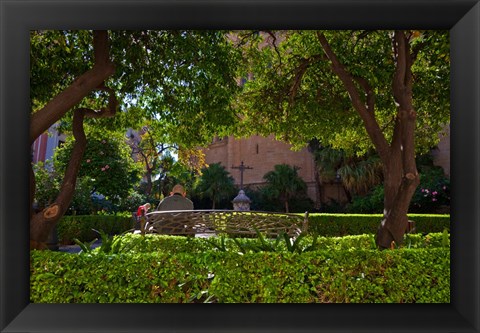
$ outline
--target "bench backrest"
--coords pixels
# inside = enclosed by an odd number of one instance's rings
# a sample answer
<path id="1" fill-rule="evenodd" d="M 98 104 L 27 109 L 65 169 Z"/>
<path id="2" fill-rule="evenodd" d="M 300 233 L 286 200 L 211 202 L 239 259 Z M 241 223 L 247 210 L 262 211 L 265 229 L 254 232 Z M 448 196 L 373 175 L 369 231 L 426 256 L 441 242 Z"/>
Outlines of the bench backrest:
<path id="1" fill-rule="evenodd" d="M 153 233 L 175 235 L 212 234 L 216 234 L 223 233 L 231 235 L 256 235 L 256 230 L 268 236 L 275 237 L 283 232 L 293 237 L 308 229 L 308 211 L 304 215 L 287 213 L 277 213 L 257 211 L 210 210 L 181 210 L 179 211 L 155 211 L 146 214 L 147 225 L 146 226 L 146 233 Z"/>

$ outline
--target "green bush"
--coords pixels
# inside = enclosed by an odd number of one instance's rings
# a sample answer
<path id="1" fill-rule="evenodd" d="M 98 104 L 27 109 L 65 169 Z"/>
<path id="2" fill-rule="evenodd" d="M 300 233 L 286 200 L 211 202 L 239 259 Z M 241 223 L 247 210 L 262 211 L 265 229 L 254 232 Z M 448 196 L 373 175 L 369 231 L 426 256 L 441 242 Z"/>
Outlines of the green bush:
<path id="1" fill-rule="evenodd" d="M 383 217 L 381 214 L 309 214 L 309 233 L 324 236 L 339 236 L 365 234 L 375 234 Z M 441 232 L 446 228 L 450 231 L 450 215 L 408 214 L 410 220 L 415 221 L 416 228 L 416 232 L 425 234 L 430 233 Z"/>
<path id="2" fill-rule="evenodd" d="M 31 251 L 31 302 L 38 303 L 177 303 L 200 302 L 237 303 L 308 303 L 312 302 L 357 303 L 450 303 L 450 252 L 448 248 L 404 249 L 395 250 L 324 250 L 300 254 L 287 252 L 263 252 L 240 254 L 234 252 L 206 251 L 193 253 L 177 252 L 125 253 L 114 255 L 79 255 L 47 251 Z"/>
<path id="3" fill-rule="evenodd" d="M 172 253 L 202 253 L 208 251 L 221 251 L 238 253 L 257 252 L 261 250 L 265 252 L 288 252 L 286 244 L 282 239 L 278 243 L 275 239 L 266 240 L 270 246 L 264 244 L 257 238 L 211 238 L 207 240 L 200 238 L 148 234 L 144 236 L 137 234 L 126 234 L 121 236 L 114 236 L 120 238 L 121 248 L 128 248 L 130 253 L 149 253 L 153 252 Z M 363 235 L 358 235 L 339 237 L 317 237 L 315 244 L 315 250 L 336 250 L 340 251 L 357 249 L 362 250 L 376 249 L 373 233 Z M 427 248 L 450 247 L 449 236 L 445 241 L 443 233 L 432 233 L 427 235 L 415 234 L 411 234 L 405 235 L 405 240 L 403 246 L 407 248 Z M 312 246 L 314 237 L 308 235 L 301 239 L 297 247 L 299 247 L 299 252 L 303 252 L 308 248 Z"/>
<path id="4" fill-rule="evenodd" d="M 415 192 L 412 198 L 410 206 L 410 211 L 418 213 L 435 212 L 442 210 L 449 209 L 450 205 L 450 180 L 446 177 L 442 168 L 441 167 L 437 167 L 433 166 L 422 166 L 420 169 L 420 183 Z"/>
<path id="5" fill-rule="evenodd" d="M 116 234 L 120 234 L 133 228 L 134 224 L 131 214 L 125 213 L 126 214 L 110 215 L 91 215 L 79 216 L 81 215 L 66 216 L 62 217 L 57 226 L 58 239 L 61 244 L 72 244 L 74 243 L 73 239 L 75 238 L 83 242 L 90 241 L 98 237 L 98 234 L 91 229 L 101 230 L 111 235 Z"/>

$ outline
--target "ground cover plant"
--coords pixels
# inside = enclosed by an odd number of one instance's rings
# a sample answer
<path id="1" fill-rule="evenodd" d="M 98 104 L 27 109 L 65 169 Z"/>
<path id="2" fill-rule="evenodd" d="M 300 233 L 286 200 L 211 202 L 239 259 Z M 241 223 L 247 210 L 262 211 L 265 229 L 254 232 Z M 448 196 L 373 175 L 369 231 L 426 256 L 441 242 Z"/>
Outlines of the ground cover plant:
<path id="1" fill-rule="evenodd" d="M 193 302 L 210 303 L 312 303 L 450 303 L 450 249 L 449 234 L 446 230 L 440 233 L 423 234 L 406 234 L 404 244 L 397 248 L 378 251 L 373 234 L 332 237 L 306 235 L 295 240 L 288 239 L 246 238 L 239 239 L 224 237 L 207 239 L 190 237 L 128 234 L 113 236 L 102 234 L 102 238 L 108 239 L 109 247 L 83 251 L 79 254 L 35 250 L 31 252 L 31 301 L 35 303 L 189 303 Z"/>

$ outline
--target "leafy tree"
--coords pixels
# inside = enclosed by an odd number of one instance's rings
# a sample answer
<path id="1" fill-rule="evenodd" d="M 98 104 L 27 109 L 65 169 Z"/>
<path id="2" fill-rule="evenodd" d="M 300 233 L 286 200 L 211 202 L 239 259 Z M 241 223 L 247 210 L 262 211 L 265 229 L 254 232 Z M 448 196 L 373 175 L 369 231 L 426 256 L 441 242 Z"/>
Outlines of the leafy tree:
<path id="1" fill-rule="evenodd" d="M 254 78 L 245 84 L 243 92 L 236 100 L 236 105 L 242 116 L 242 130 L 244 134 L 273 134 L 298 146 L 302 146 L 314 138 L 337 149 L 341 148 L 347 153 L 361 155 L 374 147 L 382 163 L 384 184 L 384 216 L 375 240 L 380 248 L 389 248 L 392 242 L 401 243 L 407 226 L 407 210 L 420 178 L 415 163 L 415 154 L 425 152 L 438 142 L 438 134 L 449 120 L 449 50 L 448 31 L 312 31 L 238 32 L 237 44 L 244 50 L 245 66 L 241 75 L 247 77 L 250 72 Z"/>
<path id="2" fill-rule="evenodd" d="M 87 143 L 84 123 L 106 131 L 125 130 L 129 127 L 138 128 L 146 121 L 155 120 L 155 128 L 164 143 L 171 143 L 191 147 L 208 142 L 214 133 L 228 131 L 237 118 L 230 105 L 230 97 L 237 89 L 234 72 L 238 53 L 231 45 L 223 31 L 84 31 L 30 31 L 31 106 L 30 139 L 31 143 L 53 124 L 61 120 L 64 127 L 72 131 L 75 142 L 58 195 L 52 203 L 38 214 L 31 211 L 30 236 L 31 248 L 45 248 L 45 242 L 50 232 L 68 207 L 72 199 L 79 170 Z M 33 202 L 35 190 L 35 175 L 31 169 L 30 178 L 30 202 Z"/>
<path id="3" fill-rule="evenodd" d="M 130 149 L 124 141 L 123 137 L 116 137 L 112 135 L 104 136 L 97 134 L 88 140 L 79 171 L 78 177 L 87 177 L 90 181 L 90 194 L 96 192 L 105 196 L 107 200 L 115 204 L 120 203 L 120 198 L 128 196 L 133 187 L 140 179 L 140 170 L 132 158 L 130 153 Z M 70 136 L 63 146 L 57 149 L 54 158 L 56 170 L 64 174 L 73 149 L 74 141 Z"/>
<path id="4" fill-rule="evenodd" d="M 212 209 L 215 209 L 215 204 L 232 196 L 235 192 L 234 179 L 221 163 L 214 163 L 202 169 L 202 173 L 198 182 L 196 185 L 196 191 L 200 193 L 204 197 L 209 198 L 212 202 Z"/>
<path id="5" fill-rule="evenodd" d="M 165 178 L 165 172 L 170 168 L 173 161 L 170 152 L 178 150 L 175 144 L 170 145 L 159 142 L 155 137 L 155 133 L 149 131 L 147 126 L 144 126 L 141 132 L 140 138 L 138 138 L 132 133 L 127 142 L 131 149 L 134 159 L 143 165 L 144 171 L 144 177 L 146 180 L 146 185 L 144 191 L 147 196 L 152 194 L 153 184 L 153 177 L 157 175 L 161 178 Z"/>
<path id="6" fill-rule="evenodd" d="M 298 196 L 305 196 L 307 187 L 305 183 L 298 174 L 298 167 L 293 166 L 293 167 L 286 164 L 279 164 L 274 166 L 275 169 L 265 174 L 263 178 L 266 180 L 267 184 L 264 189 L 268 196 L 279 200 L 284 205 L 285 212 L 289 213 L 289 204 L 292 199 Z"/>
<path id="7" fill-rule="evenodd" d="M 105 208 L 105 205 L 103 205 L 92 197 L 92 188 L 93 186 L 91 177 L 86 176 L 84 177 L 79 177 L 77 180 L 75 189 L 73 197 L 71 202 L 65 214 L 68 215 L 87 215 L 96 213 L 96 212 Z"/>

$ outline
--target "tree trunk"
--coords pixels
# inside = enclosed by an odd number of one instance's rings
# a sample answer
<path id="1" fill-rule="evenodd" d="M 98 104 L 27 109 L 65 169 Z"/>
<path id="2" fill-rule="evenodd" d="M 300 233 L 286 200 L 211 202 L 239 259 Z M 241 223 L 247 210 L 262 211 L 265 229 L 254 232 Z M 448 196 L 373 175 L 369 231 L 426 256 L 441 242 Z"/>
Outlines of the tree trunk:
<path id="1" fill-rule="evenodd" d="M 109 59 L 108 36 L 107 31 L 94 31 L 94 51 L 95 63 L 93 68 L 81 76 L 62 92 L 51 100 L 44 108 L 34 113 L 30 122 L 30 139 L 32 144 L 37 137 L 62 117 L 70 109 L 93 91 L 99 89 L 109 92 L 109 106 L 99 111 L 84 109 L 78 109 L 74 111 L 73 128 L 73 134 L 75 138 L 75 143 L 58 196 L 52 204 L 36 214 L 32 210 L 32 205 L 35 192 L 35 179 L 32 168 L 30 175 L 30 249 L 46 249 L 46 242 L 50 233 L 68 208 L 73 197 L 78 173 L 86 146 L 86 139 L 83 127 L 83 120 L 85 116 L 92 117 L 109 117 L 114 115 L 118 104 L 113 90 L 104 86 L 104 81 L 114 73 L 114 66 Z"/>
<path id="2" fill-rule="evenodd" d="M 147 170 L 145 176 L 147 181 L 145 189 L 146 196 L 147 194 L 149 197 L 152 192 L 153 185 L 152 180 L 152 171 L 148 169 Z"/>
<path id="3" fill-rule="evenodd" d="M 30 247 L 36 249 L 46 249 L 46 240 L 56 224 L 66 211 L 73 197 L 77 176 L 86 146 L 87 141 L 83 129 L 83 121 L 85 114 L 82 110 L 76 110 L 74 115 L 73 130 L 75 142 L 71 157 L 68 165 L 66 171 L 60 191 L 55 201 L 49 206 L 40 212 L 33 215 L 30 222 Z"/>
<path id="4" fill-rule="evenodd" d="M 415 132 L 416 114 L 413 107 L 413 96 L 412 92 L 413 80 L 411 68 L 416 55 L 410 52 L 409 37 L 402 31 L 395 31 L 392 41 L 395 61 L 395 71 L 392 83 L 393 93 L 397 106 L 397 113 L 393 137 L 390 145 L 385 138 L 375 117 L 374 107 L 375 95 L 373 90 L 366 79 L 352 76 L 340 62 L 331 48 L 324 34 L 319 32 L 317 35 L 320 43 L 332 65 L 332 70 L 341 80 L 351 99 L 353 106 L 362 119 L 366 130 L 382 161 L 384 168 L 384 217 L 379 227 L 376 238 L 376 242 L 379 248 L 389 248 L 393 242 L 401 244 L 408 225 L 408 208 L 412 197 L 419 182 L 419 176 L 416 168 L 414 136 Z"/>
<path id="5" fill-rule="evenodd" d="M 396 67 L 392 86 L 395 100 L 398 106 L 396 122 L 391 147 L 391 153 L 388 160 L 383 160 L 388 176 L 388 184 L 385 180 L 385 202 L 384 217 L 377 232 L 376 243 L 381 248 L 389 248 L 392 242 L 401 244 L 408 225 L 408 209 L 413 195 L 420 181 L 415 160 L 415 147 L 414 138 L 415 134 L 416 114 L 413 107 L 413 95 L 412 91 L 413 79 L 411 68 L 414 58 L 410 51 L 408 38 L 402 31 L 395 31 L 393 43 L 395 53 Z"/>
<path id="6" fill-rule="evenodd" d="M 322 206 L 322 197 L 323 186 L 321 181 L 319 172 L 315 161 L 314 173 L 314 177 L 316 186 L 316 195 L 315 210 L 316 208 L 319 212 L 321 210 Z"/>

